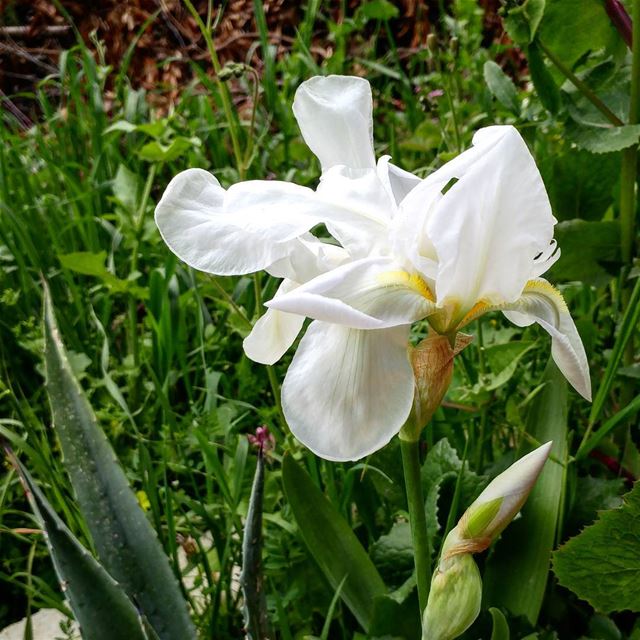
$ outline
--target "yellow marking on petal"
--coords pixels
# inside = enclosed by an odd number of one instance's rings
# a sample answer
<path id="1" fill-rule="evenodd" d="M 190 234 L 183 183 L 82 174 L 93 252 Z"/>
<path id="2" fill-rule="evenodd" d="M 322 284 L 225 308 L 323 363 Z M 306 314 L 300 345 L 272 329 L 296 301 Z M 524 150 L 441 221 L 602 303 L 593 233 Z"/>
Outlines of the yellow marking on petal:
<path id="1" fill-rule="evenodd" d="M 382 273 L 378 277 L 380 284 L 384 286 L 394 286 L 403 285 L 412 289 L 431 302 L 435 302 L 435 298 L 430 288 L 421 276 L 417 273 L 409 274 L 407 271 L 399 270 Z"/>
<path id="2" fill-rule="evenodd" d="M 568 308 L 562 295 L 555 287 L 545 280 L 531 280 L 526 283 L 523 294 L 540 294 L 552 299 L 560 311 L 564 311 L 568 312 Z"/>
<path id="3" fill-rule="evenodd" d="M 459 330 L 469 323 L 493 308 L 495 307 L 484 301 L 477 301 L 474 305 L 465 315 L 462 319 L 457 326 L 457 330 Z"/>

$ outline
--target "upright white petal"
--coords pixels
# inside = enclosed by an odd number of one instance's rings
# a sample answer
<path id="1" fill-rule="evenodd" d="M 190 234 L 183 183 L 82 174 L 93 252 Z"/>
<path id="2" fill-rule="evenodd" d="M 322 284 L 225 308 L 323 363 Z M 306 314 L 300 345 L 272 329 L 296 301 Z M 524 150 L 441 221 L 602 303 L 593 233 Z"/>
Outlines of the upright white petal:
<path id="1" fill-rule="evenodd" d="M 379 158 L 376 169 L 379 178 L 386 188 L 388 192 L 392 197 L 398 207 L 406 196 L 417 186 L 421 183 L 421 179 L 413 174 L 398 167 L 390 162 L 391 156 L 386 155 Z"/>
<path id="2" fill-rule="evenodd" d="M 274 181 L 252 181 L 239 183 L 225 191 L 214 176 L 204 170 L 190 169 L 179 174 L 171 181 L 156 208 L 155 217 L 159 230 L 170 249 L 190 266 L 203 271 L 220 275 L 243 274 L 261 270 L 289 255 L 298 244 L 298 238 L 323 221 L 328 207 L 319 201 L 312 190 L 289 183 Z"/>
<path id="3" fill-rule="evenodd" d="M 527 326 L 535 321 L 550 334 L 552 339 L 552 355 L 556 364 L 572 386 L 587 400 L 591 400 L 591 384 L 588 363 L 581 339 L 561 294 L 544 279 L 529 281 L 521 297 L 515 303 L 502 307 L 505 315 L 510 321 L 519 326 Z"/>
<path id="4" fill-rule="evenodd" d="M 395 201 L 379 177 L 376 169 L 354 169 L 342 165 L 331 168 L 323 173 L 316 192 L 319 199 L 330 206 L 332 213 L 326 219 L 327 228 L 353 258 L 358 258 L 374 255 L 384 255 L 390 253 L 389 234 L 389 225 L 396 209 Z"/>
<path id="5" fill-rule="evenodd" d="M 266 303 L 268 307 L 358 329 L 378 329 L 409 324 L 425 317 L 436 309 L 429 289 L 420 278 L 405 271 L 392 260 L 384 258 L 371 258 L 348 263 L 319 276 L 286 294 L 277 297 Z"/>
<path id="6" fill-rule="evenodd" d="M 518 132 L 511 126 L 495 126 L 480 130 L 474 137 L 474 147 L 446 165 L 427 180 L 427 184 L 445 185 L 456 179 L 430 214 L 426 225 L 427 233 L 437 252 L 438 268 L 436 290 L 438 305 L 458 305 L 462 313 L 467 312 L 479 299 L 491 304 L 516 301 L 528 280 L 539 270 L 534 261 L 539 254 L 547 252 L 552 240 L 555 221 L 544 185 L 533 158 Z"/>
<path id="7" fill-rule="evenodd" d="M 316 321 L 311 324 L 301 341 L 285 379 L 282 390 L 282 403 L 285 416 L 293 434 L 306 446 L 319 456 L 334 461 L 358 460 L 384 446 L 400 429 L 408 417 L 412 405 L 414 389 L 413 374 L 407 354 L 408 327 L 368 331 L 356 330 Z"/>
<path id="8" fill-rule="evenodd" d="M 354 168 L 375 168 L 375 159 L 373 145 L 372 97 L 369 82 L 359 77 L 330 75 L 325 77 L 317 76 L 302 83 L 296 92 L 293 107 L 293 111 L 301 130 L 304 140 L 320 161 L 323 172 L 335 165 L 344 165 Z"/>
<path id="9" fill-rule="evenodd" d="M 266 313 L 258 319 L 249 335 L 243 341 L 244 351 L 250 359 L 261 364 L 272 365 L 280 359 L 293 343 L 302 328 L 304 321 L 304 316 L 288 313 L 274 309 L 268 309 Z M 277 292 L 276 297 L 292 290 L 299 285 L 295 282 L 285 279 L 281 284 Z"/>

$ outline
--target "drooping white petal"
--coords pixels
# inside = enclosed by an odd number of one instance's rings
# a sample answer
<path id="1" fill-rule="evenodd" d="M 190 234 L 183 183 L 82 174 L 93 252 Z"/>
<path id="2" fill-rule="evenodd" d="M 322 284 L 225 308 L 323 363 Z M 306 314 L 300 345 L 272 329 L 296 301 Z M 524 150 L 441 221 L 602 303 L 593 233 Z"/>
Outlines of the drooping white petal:
<path id="1" fill-rule="evenodd" d="M 552 240 L 555 221 L 544 185 L 533 158 L 518 132 L 512 126 L 495 126 L 480 130 L 474 137 L 474 147 L 449 163 L 427 179 L 426 183 L 445 185 L 456 179 L 427 218 L 426 229 L 438 255 L 438 271 L 436 289 L 438 305 L 457 305 L 464 314 L 480 299 L 490 304 L 516 301 L 526 283 L 537 271 L 534 261 L 538 254 L 546 252 Z"/>
<path id="2" fill-rule="evenodd" d="M 365 331 L 314 321 L 299 344 L 282 386 L 282 403 L 285 416 L 293 434 L 306 446 L 319 456 L 334 461 L 358 460 L 384 446 L 399 430 L 407 419 L 412 405 L 414 389 L 413 373 L 407 355 L 408 327 Z"/>
<path id="3" fill-rule="evenodd" d="M 298 237 L 324 220 L 328 207 L 319 201 L 312 190 L 289 183 L 274 181 L 251 181 L 239 183 L 225 191 L 214 176 L 204 170 L 190 169 L 179 174 L 171 181 L 156 208 L 155 217 L 159 230 L 170 249 L 189 265 L 199 270 L 220 275 L 243 274 L 261 270 L 289 255 L 298 242 Z"/>
<path id="4" fill-rule="evenodd" d="M 344 165 L 354 168 L 375 168 L 375 159 L 373 145 L 372 97 L 369 82 L 359 77 L 331 75 L 326 77 L 316 76 L 302 83 L 296 92 L 293 107 L 293 111 L 305 141 L 309 147 L 318 158 L 324 171 L 335 165 Z"/>
<path id="5" fill-rule="evenodd" d="M 261 364 L 272 365 L 280 359 L 293 343 L 302 328 L 304 321 L 304 316 L 288 313 L 274 309 L 268 309 L 266 313 L 258 319 L 249 335 L 243 341 L 244 351 L 250 359 Z M 276 297 L 294 289 L 299 285 L 291 280 L 283 280 L 277 292 Z"/>
<path id="6" fill-rule="evenodd" d="M 436 309 L 429 290 L 421 279 L 405 271 L 390 259 L 382 258 L 371 258 L 348 263 L 319 276 L 288 293 L 277 297 L 267 303 L 268 307 L 354 328 L 365 329 L 376 329 L 409 324 L 430 314 Z"/>
<path id="7" fill-rule="evenodd" d="M 353 169 L 341 164 L 325 171 L 316 191 L 317 197 L 331 207 L 331 215 L 326 216 L 325 224 L 331 233 L 349 253 L 354 258 L 376 255 L 384 255 L 390 253 L 389 236 L 389 225 L 396 208 L 395 202 L 380 179 L 375 169 Z"/>
<path id="8" fill-rule="evenodd" d="M 556 364 L 572 386 L 587 400 L 591 400 L 591 384 L 588 363 L 583 345 L 572 318 L 560 293 L 545 280 L 539 279 L 528 282 L 519 300 L 503 308 L 505 316 L 517 326 L 528 326 L 535 321 L 552 336 L 552 356 Z"/>

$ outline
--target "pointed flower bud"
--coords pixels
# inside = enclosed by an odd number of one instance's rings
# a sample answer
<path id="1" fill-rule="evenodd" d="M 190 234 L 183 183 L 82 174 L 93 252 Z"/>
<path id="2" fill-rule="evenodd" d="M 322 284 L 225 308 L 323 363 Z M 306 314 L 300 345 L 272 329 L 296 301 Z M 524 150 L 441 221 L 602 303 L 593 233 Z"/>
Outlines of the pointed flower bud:
<path id="1" fill-rule="evenodd" d="M 400 437 L 405 440 L 416 441 L 422 430 L 428 423 L 440 405 L 449 386 L 452 378 L 454 357 L 471 342 L 472 336 L 461 333 L 456 335 L 453 347 L 448 336 L 432 332 L 414 348 L 410 352 L 410 358 L 414 373 L 415 385 L 414 403 L 410 417 L 400 433 Z"/>
<path id="2" fill-rule="evenodd" d="M 451 640 L 462 634 L 473 622 L 479 613 L 482 589 L 480 575 L 471 554 L 484 551 L 503 530 L 521 509 L 536 481 L 549 455 L 552 443 L 548 442 L 523 457 L 494 479 L 466 511 L 456 526 L 450 531 L 445 540 L 437 569 L 433 576 L 431 589 L 423 620 L 423 640 Z"/>
<path id="3" fill-rule="evenodd" d="M 474 622 L 480 611 L 482 595 L 482 586 L 481 577 L 477 566 L 470 553 L 455 556 L 449 560 L 446 571 L 436 571 L 433 578 L 427 606 L 423 616 L 423 629 L 422 636 L 423 640 L 452 640 L 460 635 Z"/>

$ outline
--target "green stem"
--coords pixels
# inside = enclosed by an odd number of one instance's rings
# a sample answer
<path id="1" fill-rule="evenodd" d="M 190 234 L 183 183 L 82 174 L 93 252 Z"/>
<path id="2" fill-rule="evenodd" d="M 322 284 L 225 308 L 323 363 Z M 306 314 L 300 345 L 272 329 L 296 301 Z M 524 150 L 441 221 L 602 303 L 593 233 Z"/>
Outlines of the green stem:
<path id="1" fill-rule="evenodd" d="M 419 451 L 419 441 L 410 441 L 400 438 L 405 483 L 413 545 L 419 602 L 421 617 L 427 603 L 431 578 L 431 567 L 427 526 L 425 508 L 421 482 Z"/>
<path id="2" fill-rule="evenodd" d="M 542 41 L 538 40 L 540 48 L 550 60 L 558 69 L 611 123 L 616 126 L 621 126 L 624 124 L 590 88 L 590 87 L 574 74 Z"/>
<path id="3" fill-rule="evenodd" d="M 244 180 L 244 174 L 245 170 L 242 153 L 240 147 L 239 136 L 236 125 L 236 120 L 229 93 L 225 84 L 220 80 L 219 75 L 221 68 L 212 36 L 211 22 L 211 11 L 209 10 L 208 15 L 207 24 L 204 23 L 198 12 L 190 0 L 183 0 L 201 32 L 206 42 L 210 58 L 216 74 L 215 79 L 222 102 L 225 114 L 229 127 L 232 145 L 240 180 Z"/>

